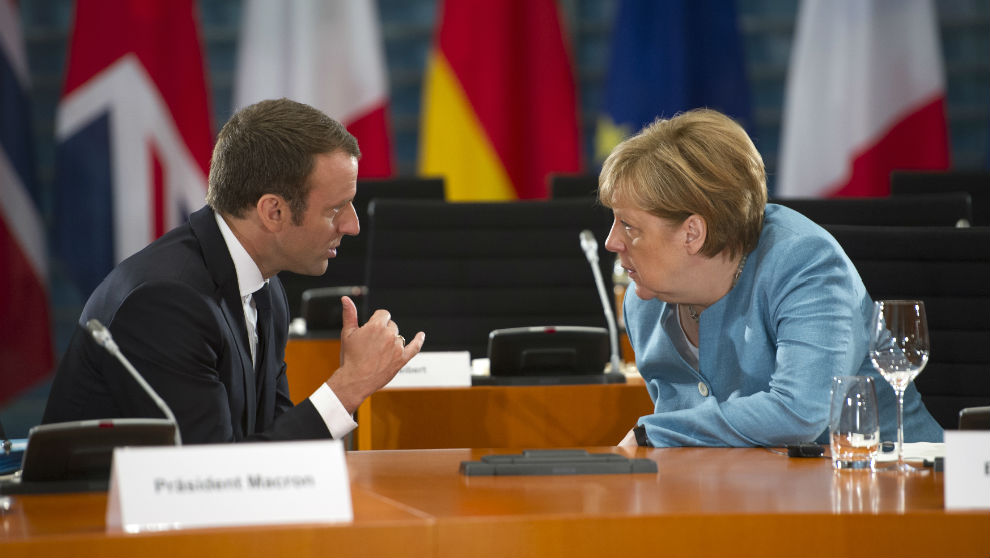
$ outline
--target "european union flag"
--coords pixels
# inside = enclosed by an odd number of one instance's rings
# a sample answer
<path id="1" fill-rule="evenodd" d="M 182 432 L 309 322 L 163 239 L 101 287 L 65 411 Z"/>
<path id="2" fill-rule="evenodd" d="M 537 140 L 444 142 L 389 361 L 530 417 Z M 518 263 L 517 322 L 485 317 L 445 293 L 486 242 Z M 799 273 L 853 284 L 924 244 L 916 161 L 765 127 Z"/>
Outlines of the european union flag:
<path id="1" fill-rule="evenodd" d="M 750 98 L 744 63 L 743 47 L 738 28 L 736 7 L 733 0 L 621 0 L 612 33 L 609 73 L 605 89 L 603 113 L 599 120 L 596 138 L 596 159 L 603 160 L 615 145 L 658 117 L 670 117 L 681 111 L 702 107 L 718 110 L 734 118 L 746 128 L 750 128 Z"/>

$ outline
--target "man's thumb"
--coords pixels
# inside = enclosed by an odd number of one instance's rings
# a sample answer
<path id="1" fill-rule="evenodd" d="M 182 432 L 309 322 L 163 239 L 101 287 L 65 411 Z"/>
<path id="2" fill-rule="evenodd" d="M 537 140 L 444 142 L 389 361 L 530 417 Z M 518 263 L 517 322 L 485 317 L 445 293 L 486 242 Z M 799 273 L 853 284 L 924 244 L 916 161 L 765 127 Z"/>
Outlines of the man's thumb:
<path id="1" fill-rule="evenodd" d="M 348 296 L 341 296 L 342 316 L 342 325 L 341 338 L 345 337 L 347 333 L 359 327 L 356 305 L 354 303 Z"/>

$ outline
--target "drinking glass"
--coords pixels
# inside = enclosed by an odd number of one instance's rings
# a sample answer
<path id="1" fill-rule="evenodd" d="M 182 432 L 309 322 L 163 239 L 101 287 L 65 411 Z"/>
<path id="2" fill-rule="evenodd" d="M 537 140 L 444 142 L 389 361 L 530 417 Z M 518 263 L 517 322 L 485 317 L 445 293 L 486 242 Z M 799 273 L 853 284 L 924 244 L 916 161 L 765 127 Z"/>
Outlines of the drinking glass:
<path id="1" fill-rule="evenodd" d="M 865 376 L 835 376 L 832 381 L 829 427 L 831 454 L 834 469 L 863 469 L 874 470 L 880 444 L 878 405 L 873 379 Z"/>
<path id="2" fill-rule="evenodd" d="M 924 303 L 919 300 L 881 300 L 874 303 L 872 339 L 870 350 L 870 358 L 874 367 L 892 386 L 897 396 L 897 462 L 893 469 L 902 472 L 914 472 L 919 470 L 903 462 L 903 399 L 906 388 L 923 369 L 929 360 L 930 347 L 926 313 Z"/>

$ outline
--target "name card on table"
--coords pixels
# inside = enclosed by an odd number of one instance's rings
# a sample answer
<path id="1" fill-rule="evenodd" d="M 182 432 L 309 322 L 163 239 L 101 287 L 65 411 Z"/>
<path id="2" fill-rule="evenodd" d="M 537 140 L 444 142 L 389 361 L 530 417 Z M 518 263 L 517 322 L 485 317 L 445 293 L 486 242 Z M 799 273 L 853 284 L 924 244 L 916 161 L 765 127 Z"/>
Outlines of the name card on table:
<path id="1" fill-rule="evenodd" d="M 421 352 L 412 358 L 384 388 L 407 387 L 466 387 L 471 386 L 471 370 L 470 353 L 465 350 L 455 352 Z"/>
<path id="2" fill-rule="evenodd" d="M 947 431 L 943 434 L 946 447 L 944 469 L 945 509 L 990 509 L 990 431 Z"/>
<path id="3" fill-rule="evenodd" d="M 111 472 L 106 521 L 108 531 L 140 532 L 197 527 L 300 523 L 348 522 L 353 520 L 349 480 L 342 443 L 336 440 L 154 447 L 122 447 L 114 450 Z"/>

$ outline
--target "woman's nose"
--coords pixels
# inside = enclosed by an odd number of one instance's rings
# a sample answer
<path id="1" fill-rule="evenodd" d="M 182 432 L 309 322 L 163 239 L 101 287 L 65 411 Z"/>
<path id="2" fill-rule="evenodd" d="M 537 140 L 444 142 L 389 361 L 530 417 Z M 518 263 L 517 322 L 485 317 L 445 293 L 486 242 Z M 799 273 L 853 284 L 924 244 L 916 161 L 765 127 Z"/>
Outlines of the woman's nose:
<path id="1" fill-rule="evenodd" d="M 605 242 L 605 249 L 611 252 L 616 253 L 620 252 L 624 247 L 622 243 L 618 239 L 618 234 L 616 234 L 616 227 L 614 224 L 610 230 Z"/>

